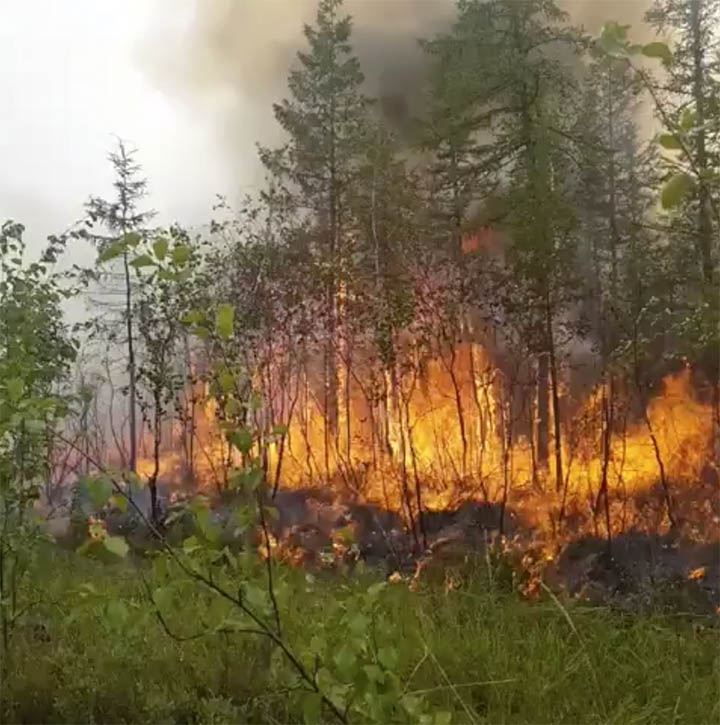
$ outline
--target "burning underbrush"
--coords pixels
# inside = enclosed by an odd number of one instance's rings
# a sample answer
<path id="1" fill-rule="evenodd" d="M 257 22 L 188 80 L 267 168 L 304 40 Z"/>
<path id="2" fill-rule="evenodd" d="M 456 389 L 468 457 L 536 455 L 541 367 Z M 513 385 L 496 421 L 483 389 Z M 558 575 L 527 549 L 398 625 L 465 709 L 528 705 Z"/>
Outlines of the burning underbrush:
<path id="1" fill-rule="evenodd" d="M 423 512 L 411 530 L 401 512 L 388 510 L 370 502 L 353 501 L 327 489 L 278 490 L 275 497 L 266 501 L 260 524 L 252 501 L 236 494 L 185 493 L 166 487 L 161 488 L 164 511 L 162 527 L 169 541 L 179 546 L 191 546 L 195 536 L 209 538 L 217 549 L 256 549 L 260 555 L 328 575 L 351 576 L 369 568 L 381 571 L 392 582 L 415 588 L 438 585 L 446 591 L 461 589 L 478 574 L 500 580 L 505 586 L 533 599 L 546 586 L 566 596 L 635 610 L 663 605 L 688 611 L 717 611 L 720 604 L 720 506 L 717 483 L 709 479 L 678 490 L 673 499 L 677 525 L 668 529 L 665 498 L 660 484 L 612 503 L 610 515 L 617 528 L 609 539 L 603 527 L 603 516 L 580 498 L 564 501 L 554 493 L 525 492 L 509 506 L 500 503 L 468 500 L 456 508 Z M 109 532 L 124 534 L 140 556 L 153 547 L 152 537 L 144 525 L 117 511 L 104 516 Z"/>

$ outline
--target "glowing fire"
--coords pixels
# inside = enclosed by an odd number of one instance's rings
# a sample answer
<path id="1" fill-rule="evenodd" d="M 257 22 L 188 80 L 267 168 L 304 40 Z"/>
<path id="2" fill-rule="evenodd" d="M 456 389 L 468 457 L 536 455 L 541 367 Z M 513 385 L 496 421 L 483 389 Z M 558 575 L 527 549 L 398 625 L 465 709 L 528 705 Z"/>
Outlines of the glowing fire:
<path id="1" fill-rule="evenodd" d="M 307 375 L 296 376 L 292 386 L 296 394 L 289 420 L 272 421 L 288 425 L 284 440 L 267 446 L 267 470 L 271 484 L 278 473 L 281 487 L 327 486 L 397 510 L 403 507 L 403 497 L 417 507 L 417 488 L 421 489 L 423 508 L 442 510 L 471 497 L 498 502 L 508 481 L 511 498 L 529 490 L 554 489 L 554 456 L 552 445 L 546 468 L 533 463 L 532 431 L 515 422 L 512 401 L 504 399 L 502 376 L 478 344 L 460 343 L 449 352 L 395 375 L 368 375 L 366 380 L 339 367 L 339 412 L 337 424 L 329 434 L 320 404 Z M 711 408 L 693 398 L 689 368 L 664 379 L 662 393 L 648 402 L 645 412 L 628 410 L 627 404 L 618 405 L 610 435 L 604 435 L 603 400 L 607 388 L 599 385 L 583 406 L 563 421 L 564 496 L 592 499 L 599 493 L 604 473 L 609 492 L 637 492 L 657 484 L 660 478 L 658 457 L 663 464 L 666 479 L 674 486 L 693 484 L 710 458 L 708 447 L 712 424 Z M 211 401 L 198 407 L 195 414 L 193 468 L 198 485 L 215 486 L 233 457 L 216 422 L 216 409 Z M 160 479 L 178 479 L 188 455 L 178 443 L 179 427 L 174 431 L 171 449 L 163 453 L 160 463 Z M 139 474 L 149 476 L 155 464 L 147 458 L 140 461 Z"/>

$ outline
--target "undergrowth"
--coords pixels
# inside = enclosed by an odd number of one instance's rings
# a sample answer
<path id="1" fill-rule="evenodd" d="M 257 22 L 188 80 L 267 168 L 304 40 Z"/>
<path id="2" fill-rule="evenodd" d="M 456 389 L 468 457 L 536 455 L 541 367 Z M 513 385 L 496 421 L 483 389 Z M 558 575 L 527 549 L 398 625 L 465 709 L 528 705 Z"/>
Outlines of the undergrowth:
<path id="1" fill-rule="evenodd" d="M 385 668 L 395 673 L 407 702 L 420 697 L 431 706 L 417 717 L 423 723 L 706 723 L 720 721 L 718 631 L 686 617 L 662 615 L 640 617 L 560 603 L 547 593 L 537 602 L 524 601 L 478 570 L 460 589 L 449 591 L 428 584 L 413 592 L 403 583 L 390 583 L 380 589 L 370 629 Z M 252 635 L 214 633 L 181 642 L 169 637 L 147 599 L 144 581 L 156 575 L 144 564 L 103 565 L 71 553 L 48 548 L 29 582 L 39 603 L 17 631 L 9 677 L 2 687 L 2 722 L 211 723 L 332 721 L 332 713 L 310 710 L 270 641 Z M 316 666 L 339 655 L 350 633 L 334 613 L 378 581 L 370 575 L 349 579 L 288 569 L 281 572 L 291 591 L 282 615 L 283 637 L 309 658 L 315 642 L 321 643 Z M 174 603 L 173 624 L 184 632 L 201 631 L 201 622 L 213 617 L 212 604 L 197 588 Z"/>

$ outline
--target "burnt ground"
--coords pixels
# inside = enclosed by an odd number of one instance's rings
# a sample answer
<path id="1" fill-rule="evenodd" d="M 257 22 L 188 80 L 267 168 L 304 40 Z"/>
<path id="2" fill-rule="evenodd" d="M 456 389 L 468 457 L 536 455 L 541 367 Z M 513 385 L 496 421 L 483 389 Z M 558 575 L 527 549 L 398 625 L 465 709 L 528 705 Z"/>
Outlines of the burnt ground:
<path id="1" fill-rule="evenodd" d="M 400 515 L 369 503 L 343 501 L 319 489 L 280 490 L 271 503 L 274 513 L 266 521 L 280 557 L 302 566 L 350 570 L 360 561 L 389 575 L 399 575 L 415 583 L 433 569 L 453 569 L 499 556 L 513 570 L 512 581 L 527 593 L 536 592 L 540 579 L 558 593 L 590 602 L 636 611 L 661 605 L 675 610 L 710 613 L 720 608 L 720 541 L 717 537 L 717 525 L 703 527 L 698 525 L 714 515 L 719 489 L 713 485 L 697 489 L 677 505 L 681 520 L 675 529 L 662 534 L 659 491 L 644 492 L 634 504 L 634 518 L 623 533 L 614 536 L 610 543 L 576 513 L 569 517 L 561 535 L 550 537 L 530 522 L 538 519 L 531 500 L 504 511 L 502 538 L 500 534 L 501 507 L 495 503 L 468 501 L 453 510 L 426 512 L 414 535 L 408 531 Z M 232 547 L 247 544 L 247 537 L 239 534 L 236 513 L 240 500 L 226 496 L 210 499 L 211 520 L 222 529 L 221 541 Z M 137 551 L 148 545 L 148 532 L 128 515 L 109 514 L 108 528 L 127 537 Z M 182 517 L 167 528 L 168 535 L 179 540 L 193 531 L 190 519 Z M 161 488 L 161 499 L 165 513 L 172 513 L 169 488 Z M 143 490 L 137 503 L 150 505 Z M 79 509 L 91 515 L 86 502 Z"/>

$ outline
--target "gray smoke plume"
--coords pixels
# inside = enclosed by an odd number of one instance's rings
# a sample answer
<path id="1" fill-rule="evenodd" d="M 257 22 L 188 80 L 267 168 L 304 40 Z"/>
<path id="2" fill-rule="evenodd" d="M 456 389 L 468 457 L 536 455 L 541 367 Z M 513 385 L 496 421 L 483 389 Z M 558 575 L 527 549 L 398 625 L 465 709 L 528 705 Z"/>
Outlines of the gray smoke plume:
<path id="1" fill-rule="evenodd" d="M 282 137 L 272 115 L 272 103 L 285 96 L 287 73 L 295 62 L 297 50 L 304 48 L 303 23 L 313 23 L 317 0 L 195 0 L 194 10 L 184 26 L 160 29 L 142 51 L 142 64 L 156 86 L 185 102 L 189 109 L 211 120 L 212 132 L 238 183 L 246 188 L 261 183 L 261 171 L 254 152 L 254 143 L 273 144 Z M 429 38 L 448 29 L 456 16 L 454 0 L 346 0 L 345 9 L 354 19 L 353 45 L 367 79 L 366 93 L 378 98 L 387 119 L 399 127 L 420 108 L 424 61 L 417 39 Z M 564 0 L 561 4 L 570 14 L 572 23 L 583 25 L 588 32 L 595 34 L 606 20 L 616 20 L 633 25 L 633 37 L 642 40 L 649 34 L 641 19 L 648 4 L 647 0 Z"/>

